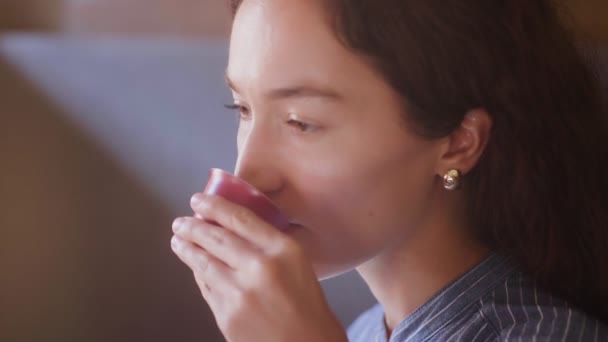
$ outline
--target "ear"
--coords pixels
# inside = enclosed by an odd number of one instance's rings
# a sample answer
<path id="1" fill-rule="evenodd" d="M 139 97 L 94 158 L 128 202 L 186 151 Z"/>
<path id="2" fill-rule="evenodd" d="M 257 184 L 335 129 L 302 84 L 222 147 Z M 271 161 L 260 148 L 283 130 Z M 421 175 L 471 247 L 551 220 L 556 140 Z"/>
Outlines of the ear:
<path id="1" fill-rule="evenodd" d="M 466 114 L 460 125 L 450 135 L 446 137 L 442 147 L 443 153 L 440 154 L 440 158 L 437 164 L 438 165 L 437 174 L 442 177 L 449 169 L 458 169 L 463 175 L 467 173 L 476 165 L 484 150 L 490 137 L 492 125 L 492 120 L 488 113 L 483 109 L 473 109 Z"/>

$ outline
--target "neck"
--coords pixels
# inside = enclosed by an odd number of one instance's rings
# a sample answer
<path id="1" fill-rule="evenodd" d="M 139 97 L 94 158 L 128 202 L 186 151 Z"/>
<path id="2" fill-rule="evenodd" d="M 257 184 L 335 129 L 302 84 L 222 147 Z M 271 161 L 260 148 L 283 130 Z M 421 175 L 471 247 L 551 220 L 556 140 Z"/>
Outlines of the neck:
<path id="1" fill-rule="evenodd" d="M 417 227 L 416 233 L 405 238 L 399 243 L 388 248 L 374 258 L 358 267 L 357 270 L 368 285 L 376 298 L 384 309 L 386 326 L 389 335 L 396 325 L 453 280 L 471 268 L 489 254 L 489 250 L 481 244 L 468 236 L 466 227 L 454 225 L 453 217 L 444 211 L 444 216 L 436 215 Z"/>

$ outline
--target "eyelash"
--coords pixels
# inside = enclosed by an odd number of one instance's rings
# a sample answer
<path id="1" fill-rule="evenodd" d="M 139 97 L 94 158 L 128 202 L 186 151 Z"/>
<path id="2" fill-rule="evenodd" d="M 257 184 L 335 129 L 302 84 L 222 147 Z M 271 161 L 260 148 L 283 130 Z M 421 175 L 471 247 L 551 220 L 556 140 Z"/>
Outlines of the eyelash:
<path id="1" fill-rule="evenodd" d="M 245 107 L 240 105 L 234 104 L 227 104 L 223 106 L 230 110 L 236 111 L 237 113 L 237 118 L 241 120 L 242 120 L 246 119 L 245 114 L 243 114 L 243 110 L 247 108 Z"/>
<path id="2" fill-rule="evenodd" d="M 298 130 L 299 132 L 306 133 L 316 130 L 316 126 L 308 124 L 304 122 L 292 119 L 289 119 L 287 123 L 291 125 L 293 128 Z M 240 120 L 246 120 L 250 119 L 249 114 L 242 113 L 248 109 L 243 106 L 235 104 L 225 104 L 224 107 L 231 110 L 237 111 L 237 118 Z"/>

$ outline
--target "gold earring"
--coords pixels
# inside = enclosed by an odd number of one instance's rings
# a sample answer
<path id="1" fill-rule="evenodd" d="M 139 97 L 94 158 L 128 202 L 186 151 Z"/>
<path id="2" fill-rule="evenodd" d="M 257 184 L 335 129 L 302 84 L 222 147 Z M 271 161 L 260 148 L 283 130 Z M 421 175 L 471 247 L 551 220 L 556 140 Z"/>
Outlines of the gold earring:
<path id="1" fill-rule="evenodd" d="M 460 183 L 460 177 L 461 175 L 459 170 L 455 169 L 450 169 L 444 176 L 443 178 L 444 182 L 444 188 L 447 190 L 451 191 L 455 190 L 459 187 Z"/>

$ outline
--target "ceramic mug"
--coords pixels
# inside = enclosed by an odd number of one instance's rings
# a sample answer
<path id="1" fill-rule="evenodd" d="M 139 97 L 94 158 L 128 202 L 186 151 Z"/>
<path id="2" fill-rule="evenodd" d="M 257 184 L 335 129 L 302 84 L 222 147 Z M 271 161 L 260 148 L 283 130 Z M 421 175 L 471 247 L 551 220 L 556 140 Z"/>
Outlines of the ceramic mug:
<path id="1" fill-rule="evenodd" d="M 209 172 L 209 179 L 202 193 L 222 196 L 230 201 L 245 207 L 249 209 L 261 218 L 270 224 L 281 230 L 287 229 L 290 225 L 288 220 L 273 203 L 267 196 L 253 186 L 242 179 L 226 171 L 216 168 L 212 168 Z"/>

